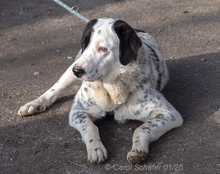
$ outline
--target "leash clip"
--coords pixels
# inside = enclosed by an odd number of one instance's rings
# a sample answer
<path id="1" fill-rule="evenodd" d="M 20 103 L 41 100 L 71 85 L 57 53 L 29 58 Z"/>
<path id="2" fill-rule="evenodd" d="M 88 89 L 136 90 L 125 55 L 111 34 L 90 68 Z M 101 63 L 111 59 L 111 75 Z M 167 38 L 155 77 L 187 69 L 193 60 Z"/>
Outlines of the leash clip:
<path id="1" fill-rule="evenodd" d="M 76 6 L 74 6 L 71 8 L 61 1 L 59 0 L 52 0 L 67 10 L 71 13 L 75 15 L 82 20 L 87 23 L 90 21 L 90 20 L 85 17 L 79 13 L 77 11 L 80 9 Z M 76 7 L 76 10 L 73 9 Z"/>
<path id="2" fill-rule="evenodd" d="M 75 11 L 78 12 L 79 8 L 78 6 L 73 6 L 73 7 L 70 9 Z M 76 7 L 76 11 L 74 8 Z"/>

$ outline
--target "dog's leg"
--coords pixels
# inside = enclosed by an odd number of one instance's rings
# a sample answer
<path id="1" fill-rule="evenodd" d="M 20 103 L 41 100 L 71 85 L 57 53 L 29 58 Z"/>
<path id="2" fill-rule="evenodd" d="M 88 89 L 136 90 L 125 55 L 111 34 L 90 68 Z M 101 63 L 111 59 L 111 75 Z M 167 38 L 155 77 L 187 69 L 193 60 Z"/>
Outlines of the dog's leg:
<path id="1" fill-rule="evenodd" d="M 97 127 L 93 122 L 94 121 L 98 118 L 104 117 L 105 113 L 99 109 L 96 109 L 96 106 L 92 104 L 90 99 L 85 99 L 79 96 L 87 97 L 86 94 L 80 94 L 80 92 L 82 92 L 81 88 L 78 92 L 74 100 L 74 102 L 69 115 L 69 124 L 80 132 L 82 139 L 86 145 L 87 151 L 88 159 L 91 163 L 95 163 L 99 164 L 103 162 L 108 158 L 106 149 L 101 141 L 98 128 Z M 90 109 L 92 109 L 92 114 L 90 113 Z M 92 116 L 93 115 L 97 116 L 96 117 L 96 118 Z"/>
<path id="2" fill-rule="evenodd" d="M 90 119 L 89 120 L 88 114 L 80 112 L 73 112 L 77 115 L 73 116 L 73 114 L 70 119 L 70 125 L 72 126 L 79 131 L 82 137 L 82 139 L 86 145 L 88 160 L 92 163 L 96 163 L 98 164 L 102 163 L 108 158 L 106 149 L 101 141 L 98 128 L 94 124 Z M 72 120 L 73 118 L 74 120 L 74 121 Z"/>
<path id="3" fill-rule="evenodd" d="M 150 105 L 155 110 L 150 111 L 150 115 L 146 119 L 145 123 L 143 124 L 134 131 L 132 142 L 133 142 L 132 149 L 127 155 L 127 159 L 130 164 L 134 164 L 139 163 L 147 158 L 149 144 L 157 139 L 168 131 L 174 128 L 181 126 L 183 122 L 183 120 L 180 114 L 173 108 L 171 104 L 169 104 L 167 100 L 164 106 L 164 101 L 162 104 L 157 101 L 158 102 L 147 103 L 148 107 Z"/>
<path id="4" fill-rule="evenodd" d="M 53 86 L 42 95 L 36 99 L 32 101 L 27 103 L 19 109 L 18 114 L 19 115 L 24 116 L 31 115 L 35 113 L 42 112 L 44 111 L 56 101 L 60 93 L 69 86 L 75 81 L 77 80 L 72 71 L 73 65 L 73 63 Z M 76 59 L 81 56 L 81 51 L 77 54 Z"/>

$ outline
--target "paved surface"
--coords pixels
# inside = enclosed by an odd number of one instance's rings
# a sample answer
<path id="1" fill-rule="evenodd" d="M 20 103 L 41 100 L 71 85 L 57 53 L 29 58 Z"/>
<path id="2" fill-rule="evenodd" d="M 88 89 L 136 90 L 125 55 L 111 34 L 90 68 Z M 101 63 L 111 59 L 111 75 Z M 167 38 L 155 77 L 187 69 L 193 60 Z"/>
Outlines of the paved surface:
<path id="1" fill-rule="evenodd" d="M 0 173 L 4 174 L 13 173 L 51 173 L 55 174 L 72 173 L 138 173 L 143 172 L 163 174 L 177 173 L 186 174 L 217 174 L 220 170 L 220 135 L 219 131 L 220 121 L 220 0 L 214 0 L 169 0 L 165 1 L 159 0 L 131 0 L 125 1 L 121 0 L 63 1 L 69 5 L 77 5 L 83 15 L 90 19 L 102 17 L 116 17 L 126 21 L 132 26 L 146 31 L 155 37 L 167 62 L 170 73 L 170 80 L 163 92 L 165 96 L 179 111 L 183 115 L 184 123 L 182 127 L 169 132 L 150 145 L 150 153 L 146 161 L 136 166 L 130 167 L 126 159 L 126 154 L 131 150 L 131 142 L 133 131 L 142 123 L 130 120 L 127 124 L 119 124 L 110 116 L 95 123 L 100 129 L 101 138 L 108 152 L 109 158 L 106 163 L 99 165 L 90 164 L 87 160 L 85 146 L 81 139 L 80 134 L 68 125 L 68 114 L 79 84 L 75 84 L 63 93 L 57 102 L 44 113 L 24 118 L 17 116 L 17 112 L 20 106 L 37 97 L 49 88 L 61 75 L 72 62 L 80 47 L 80 39 L 85 23 L 57 5 L 51 0 L 18 0 L 0 0 L 0 111 Z"/>

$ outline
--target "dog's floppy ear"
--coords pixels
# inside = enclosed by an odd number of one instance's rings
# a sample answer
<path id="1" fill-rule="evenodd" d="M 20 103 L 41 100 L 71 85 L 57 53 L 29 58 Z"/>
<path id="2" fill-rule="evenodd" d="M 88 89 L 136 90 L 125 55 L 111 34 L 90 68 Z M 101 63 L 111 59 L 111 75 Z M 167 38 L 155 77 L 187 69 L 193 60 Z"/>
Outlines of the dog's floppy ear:
<path id="1" fill-rule="evenodd" d="M 123 65 L 127 65 L 133 58 L 135 61 L 137 54 L 137 53 L 142 44 L 141 40 L 137 35 L 135 31 L 125 22 L 121 20 L 118 20 L 113 24 L 113 28 L 115 31 L 118 37 L 120 42 L 119 47 L 119 57 L 120 63 Z"/>
<path id="2" fill-rule="evenodd" d="M 93 26 L 97 23 L 97 19 L 93 19 L 92 21 L 91 19 L 83 31 L 83 35 L 81 40 L 81 44 L 82 52 L 85 50 L 88 45 L 90 41 L 91 34 L 93 31 Z"/>

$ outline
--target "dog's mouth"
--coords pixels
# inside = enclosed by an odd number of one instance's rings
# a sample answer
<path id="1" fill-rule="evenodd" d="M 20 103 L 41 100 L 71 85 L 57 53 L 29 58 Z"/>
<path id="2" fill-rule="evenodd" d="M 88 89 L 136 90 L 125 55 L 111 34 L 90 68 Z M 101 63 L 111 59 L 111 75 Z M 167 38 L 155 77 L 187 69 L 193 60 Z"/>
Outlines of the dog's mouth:
<path id="1" fill-rule="evenodd" d="M 76 77 L 79 79 L 83 81 L 93 82 L 99 80 L 103 78 L 103 75 L 99 74 L 94 77 L 95 76 L 87 76 L 86 74 L 80 77 Z"/>

